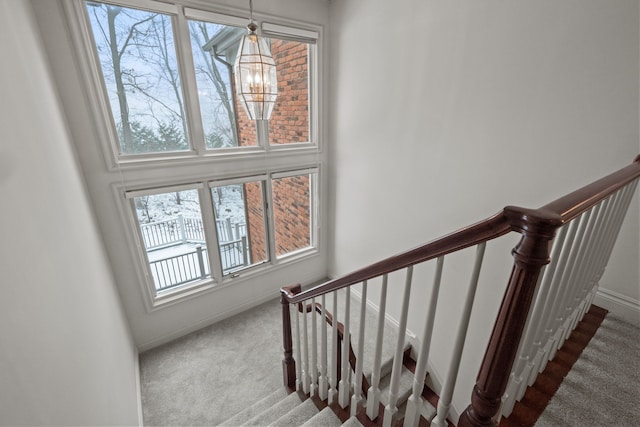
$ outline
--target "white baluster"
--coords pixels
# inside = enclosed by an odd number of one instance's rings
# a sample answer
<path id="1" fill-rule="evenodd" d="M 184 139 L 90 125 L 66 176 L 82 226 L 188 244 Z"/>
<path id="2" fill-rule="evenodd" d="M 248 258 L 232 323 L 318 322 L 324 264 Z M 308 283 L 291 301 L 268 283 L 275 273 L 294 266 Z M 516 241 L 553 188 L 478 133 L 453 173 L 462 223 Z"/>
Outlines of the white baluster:
<path id="1" fill-rule="evenodd" d="M 331 352 L 330 354 L 331 358 L 331 364 L 328 399 L 329 404 L 333 403 L 337 400 L 338 390 L 338 358 L 342 356 L 338 354 L 338 331 L 337 326 L 338 320 L 337 315 L 338 311 L 337 294 L 337 290 L 332 293 L 332 310 L 333 317 L 332 321 Z"/>
<path id="2" fill-rule="evenodd" d="M 598 251 L 600 256 L 597 263 L 598 265 L 598 269 L 595 275 L 596 277 L 595 282 L 597 283 L 602 275 L 611 255 L 614 246 L 620 231 L 623 221 L 636 188 L 638 184 L 638 180 L 628 185 L 623 189 L 619 191 L 619 203 L 616 204 L 614 217 L 611 221 L 611 225 L 606 234 L 606 241 L 602 246 L 602 250 Z"/>
<path id="3" fill-rule="evenodd" d="M 582 265 L 576 280 L 576 288 L 573 297 L 573 299 L 567 307 L 571 320 L 569 328 L 571 332 L 576 328 L 578 322 L 582 319 L 585 308 L 587 304 L 588 295 L 593 286 L 592 283 L 594 275 L 597 270 L 595 255 L 596 248 L 599 246 L 604 237 L 604 232 L 608 227 L 608 223 L 614 211 L 614 199 L 610 197 L 604 200 L 592 208 L 593 212 L 593 224 L 588 234 L 588 238 L 584 252 Z"/>
<path id="4" fill-rule="evenodd" d="M 311 376 L 310 387 L 310 395 L 313 396 L 317 394 L 318 390 L 318 376 L 317 353 L 317 316 L 315 311 L 316 305 L 316 299 L 312 297 L 311 326 L 311 354 L 310 361 L 311 367 L 310 372 Z"/>
<path id="5" fill-rule="evenodd" d="M 532 321 L 533 314 L 536 304 L 533 303 L 527 315 L 523 337 L 521 338 L 516 355 L 516 356 L 505 391 L 502 397 L 500 409 L 494 418 L 499 424 L 499 420 L 511 412 L 512 408 L 512 402 L 515 402 L 517 393 L 523 383 L 521 373 L 526 365 L 530 343 L 527 338 L 527 334 L 533 328 Z M 533 301 L 537 300 L 539 293 L 546 266 L 543 266 L 539 275 L 534 292 Z"/>
<path id="6" fill-rule="evenodd" d="M 338 402 L 341 407 L 345 408 L 349 405 L 350 389 L 349 375 L 350 371 L 349 360 L 350 334 L 350 303 L 351 295 L 350 287 L 345 288 L 346 293 L 345 308 L 344 331 L 342 344 L 341 373 L 341 378 L 339 384 L 339 391 Z"/>
<path id="7" fill-rule="evenodd" d="M 381 358 L 385 320 L 388 277 L 385 273 L 382 279 L 377 327 L 377 332 L 374 359 L 374 363 L 371 378 L 371 383 L 367 395 L 367 416 L 372 420 L 376 419 L 379 413 L 380 393 L 379 384 L 380 380 Z"/>
<path id="8" fill-rule="evenodd" d="M 444 257 L 442 256 L 437 259 L 432 288 L 426 315 L 422 338 L 414 375 L 413 382 L 412 393 L 408 400 L 404 420 L 404 427 L 416 427 L 419 422 L 423 402 L 422 395 L 427 368 L 430 347 L 439 292 L 441 281 Z"/>
<path id="9" fill-rule="evenodd" d="M 296 390 L 301 390 L 302 384 L 302 364 L 301 351 L 300 330 L 300 326 L 298 304 L 294 304 L 290 306 L 294 309 L 295 331 L 295 357 L 297 362 L 296 365 Z"/>
<path id="10" fill-rule="evenodd" d="M 309 354 L 308 331 L 307 318 L 308 318 L 306 302 L 303 302 L 303 311 L 302 315 L 303 323 L 302 321 L 303 337 L 303 376 L 302 380 L 303 388 L 303 393 L 308 394 L 310 390 L 310 373 Z"/>
<path id="11" fill-rule="evenodd" d="M 389 400 L 384 412 L 383 427 L 390 427 L 393 421 L 393 418 L 398 410 L 397 406 L 399 383 L 402 368 L 403 352 L 404 347 L 410 295 L 413 273 L 413 265 L 407 268 L 402 306 L 398 330 L 398 334 L 394 358 L 389 389 Z"/>
<path id="12" fill-rule="evenodd" d="M 613 196 L 609 198 L 605 201 L 606 205 L 600 223 L 598 234 L 593 240 L 590 253 L 586 264 L 587 268 L 581 280 L 584 284 L 584 288 L 581 295 L 577 296 L 581 301 L 582 307 L 576 318 L 581 320 L 589 308 L 597 290 L 598 277 L 599 273 L 604 266 L 603 262 L 606 243 L 609 241 L 615 219 L 618 215 L 619 207 L 621 200 L 620 190 Z"/>
<path id="13" fill-rule="evenodd" d="M 570 280 L 567 284 L 567 297 L 563 314 L 561 311 L 561 316 L 564 320 L 564 326 L 561 338 L 558 344 L 558 349 L 561 348 L 573 329 L 574 320 L 577 313 L 577 307 L 576 300 L 584 284 L 580 281 L 587 266 L 586 262 L 591 239 L 593 239 L 600 212 L 601 205 L 598 204 L 585 213 L 587 224 L 584 231 L 584 235 L 581 240 L 576 262 L 572 276 Z"/>
<path id="14" fill-rule="evenodd" d="M 563 344 L 566 338 L 567 334 L 568 321 L 566 308 L 572 298 L 572 292 L 575 285 L 575 281 L 581 260 L 580 256 L 583 251 L 583 242 L 585 238 L 585 232 L 591 217 L 592 211 L 588 210 L 583 213 L 580 218 L 580 222 L 576 238 L 576 243 L 571 253 L 569 263 L 570 267 L 568 276 L 563 283 L 563 287 L 560 298 L 560 303 L 556 317 L 556 323 L 558 326 L 558 330 L 554 336 L 554 341 L 551 349 L 550 360 L 555 356 L 556 352 Z"/>
<path id="15" fill-rule="evenodd" d="M 616 226 L 613 233 L 611 233 L 608 247 L 604 254 L 603 253 L 605 259 L 603 264 L 603 268 L 607 265 L 617 238 L 621 229 L 624 218 L 625 217 L 632 199 L 640 180 L 636 179 L 633 183 L 627 185 L 624 190 L 622 199 L 623 199 L 622 207 L 618 210 L 618 215 L 615 222 Z"/>
<path id="16" fill-rule="evenodd" d="M 354 388 L 354 393 L 351 400 L 351 405 L 350 412 L 351 416 L 355 416 L 359 407 L 361 404 L 363 399 L 362 390 L 362 380 L 364 345 L 365 326 L 367 302 L 367 281 L 365 280 L 362 284 L 362 289 L 360 309 L 360 320 L 356 361 L 356 365 L 353 384 Z"/>
<path id="17" fill-rule="evenodd" d="M 550 264 L 543 270 L 542 279 L 538 288 L 536 297 L 522 342 L 522 350 L 513 371 L 512 382 L 507 390 L 507 398 L 503 404 L 501 410 L 502 416 L 509 416 L 516 401 L 521 399 L 526 389 L 527 383 L 530 373 L 534 368 L 533 359 L 539 347 L 539 342 L 535 342 L 535 337 L 541 335 L 544 331 L 542 314 L 546 305 L 551 303 L 552 293 L 551 291 L 553 279 L 557 271 L 557 268 L 568 228 L 563 226 L 559 231 L 553 245 Z"/>
<path id="18" fill-rule="evenodd" d="M 476 257 L 469 287 L 463 307 L 462 317 L 459 324 L 450 365 L 448 372 L 441 391 L 437 409 L 437 413 L 431 424 L 432 427 L 447 427 L 446 419 L 449 413 L 458 373 L 468 326 L 475 296 L 486 245 L 484 242 L 477 246 Z"/>
<path id="19" fill-rule="evenodd" d="M 576 258 L 580 242 L 581 229 L 585 226 L 584 218 L 584 214 L 571 222 L 571 228 L 569 232 L 571 239 L 567 239 L 571 245 L 567 249 L 565 260 L 563 267 L 563 273 L 559 279 L 558 284 L 558 291 L 552 305 L 549 317 L 548 327 L 546 331 L 548 338 L 544 345 L 544 364 L 553 358 L 557 349 L 556 345 L 563 330 L 560 315 L 565 303 L 567 291 L 567 287 Z M 543 369 L 543 365 L 539 368 Z"/>
<path id="20" fill-rule="evenodd" d="M 558 263 L 557 270 L 553 278 L 547 302 L 544 306 L 543 313 L 541 317 L 541 326 L 539 334 L 534 341 L 534 345 L 537 349 L 533 362 L 534 367 L 527 382 L 528 385 L 532 385 L 539 372 L 542 372 L 547 363 L 551 345 L 551 338 L 554 332 L 554 321 L 558 302 L 558 295 L 561 291 L 562 279 L 565 273 L 567 267 L 567 263 L 575 237 L 577 230 L 578 222 L 575 220 L 562 228 L 568 228 L 567 236 L 563 245 Z"/>
<path id="21" fill-rule="evenodd" d="M 327 362 L 327 336 L 326 307 L 326 302 L 325 293 L 321 297 L 322 314 L 321 315 L 321 355 L 319 385 L 319 396 L 322 401 L 327 400 L 328 394 Z"/>

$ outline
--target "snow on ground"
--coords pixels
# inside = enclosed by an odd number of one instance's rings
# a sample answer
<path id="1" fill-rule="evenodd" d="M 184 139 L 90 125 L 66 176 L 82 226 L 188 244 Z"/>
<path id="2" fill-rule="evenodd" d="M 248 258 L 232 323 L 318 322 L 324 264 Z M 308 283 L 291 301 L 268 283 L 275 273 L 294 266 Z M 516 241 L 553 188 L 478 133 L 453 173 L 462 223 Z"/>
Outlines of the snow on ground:
<path id="1" fill-rule="evenodd" d="M 180 205 L 176 192 L 138 197 L 136 201 L 136 210 L 140 223 L 159 222 L 175 218 L 181 213 L 186 218 L 201 218 L 200 204 L 197 190 L 187 190 L 179 192 Z M 212 192 L 217 219 L 225 219 L 230 218 L 232 223 L 245 223 L 244 203 L 241 185 L 229 185 L 220 188 L 220 193 L 214 188 Z"/>

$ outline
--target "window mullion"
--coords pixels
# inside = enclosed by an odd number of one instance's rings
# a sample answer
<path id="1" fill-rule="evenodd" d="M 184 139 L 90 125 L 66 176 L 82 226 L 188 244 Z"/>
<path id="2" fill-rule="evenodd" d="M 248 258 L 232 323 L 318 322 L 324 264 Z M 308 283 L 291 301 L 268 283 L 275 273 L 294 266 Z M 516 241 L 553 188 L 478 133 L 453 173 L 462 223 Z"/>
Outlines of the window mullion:
<path id="1" fill-rule="evenodd" d="M 204 188 L 200 189 L 201 205 L 201 209 L 205 231 L 205 237 L 207 245 L 209 257 L 209 263 L 211 270 L 211 276 L 216 283 L 222 283 L 223 275 L 222 263 L 219 254 L 219 250 L 216 220 L 213 208 L 213 202 L 211 194 L 211 190 L 207 185 Z"/>
<path id="2" fill-rule="evenodd" d="M 268 126 L 269 122 L 268 120 L 256 120 L 256 135 L 258 146 L 262 147 L 266 151 L 270 151 L 269 136 L 269 130 Z"/>
<path id="3" fill-rule="evenodd" d="M 180 12 L 176 18 L 177 26 L 177 31 L 175 31 L 175 42 L 179 58 L 178 62 L 182 76 L 183 91 L 185 102 L 185 108 L 192 147 L 198 154 L 202 154 L 206 151 L 204 137 L 204 132 L 202 125 L 201 114 L 195 77 L 195 68 L 191 52 L 191 43 L 188 22 L 184 14 L 184 8 L 180 8 Z"/>
<path id="4" fill-rule="evenodd" d="M 271 263 L 275 265 L 278 261 L 278 257 L 276 255 L 275 230 L 274 211 L 272 184 L 272 178 L 269 176 L 266 181 L 266 186 L 265 190 L 266 194 L 264 199 L 267 206 L 265 210 L 266 214 L 267 228 L 266 226 L 267 234 L 266 238 L 268 243 L 269 258 Z"/>

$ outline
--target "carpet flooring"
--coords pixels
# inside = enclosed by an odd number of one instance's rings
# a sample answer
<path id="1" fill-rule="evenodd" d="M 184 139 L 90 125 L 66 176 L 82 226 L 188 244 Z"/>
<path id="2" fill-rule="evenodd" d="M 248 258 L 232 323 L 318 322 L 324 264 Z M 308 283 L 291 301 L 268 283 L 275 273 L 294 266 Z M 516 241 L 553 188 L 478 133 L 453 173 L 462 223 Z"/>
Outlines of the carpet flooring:
<path id="1" fill-rule="evenodd" d="M 634 427 L 640 425 L 640 328 L 632 325 L 612 314 L 608 314 L 587 347 L 583 352 L 536 423 L 535 427 L 564 427 L 601 426 Z"/>
<path id="2" fill-rule="evenodd" d="M 140 354 L 141 388 L 144 425 L 149 426 L 181 426 L 188 425 L 211 426 L 219 425 L 245 407 L 246 403 L 258 400 L 280 389 L 284 392 L 281 367 L 282 349 L 281 303 L 276 299 L 161 346 Z"/>
<path id="3" fill-rule="evenodd" d="M 277 299 L 257 307 L 249 312 L 242 313 L 140 355 L 141 387 L 144 424 L 148 426 L 219 425 L 244 409 L 247 401 L 257 401 L 284 389 L 282 385 L 281 306 Z M 617 426 L 623 427 L 640 425 L 640 328 L 634 327 L 609 314 L 536 424 L 537 427 Z M 612 371 L 610 366 L 616 366 L 618 370 Z"/>

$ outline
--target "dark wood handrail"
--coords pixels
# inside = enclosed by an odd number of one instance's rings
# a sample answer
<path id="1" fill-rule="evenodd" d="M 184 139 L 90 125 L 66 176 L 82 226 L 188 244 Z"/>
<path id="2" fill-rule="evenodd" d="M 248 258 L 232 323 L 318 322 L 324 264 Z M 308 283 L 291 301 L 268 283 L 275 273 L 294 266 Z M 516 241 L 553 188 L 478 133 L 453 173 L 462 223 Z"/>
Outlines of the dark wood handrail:
<path id="1" fill-rule="evenodd" d="M 500 407 L 500 401 L 505 389 L 526 321 L 542 266 L 549 263 L 551 244 L 559 228 L 640 177 L 640 154 L 631 164 L 594 182 L 537 209 L 508 206 L 490 218 L 413 249 L 388 258 L 341 277 L 301 292 L 299 288 L 286 287 L 281 289 L 281 301 L 283 305 L 300 302 L 429 260 L 499 237 L 513 231 L 522 235 L 521 240 L 513 250 L 514 266 L 487 347 L 471 397 L 471 403 L 461 415 L 458 427 L 496 426 L 494 418 Z M 285 330 L 285 360 L 291 355 L 290 344 L 290 321 L 283 312 L 283 319 Z"/>
<path id="2" fill-rule="evenodd" d="M 549 262 L 551 244 L 557 229 L 640 177 L 640 155 L 632 164 L 597 181 L 552 202 L 537 210 L 526 210 L 515 208 L 504 208 L 510 212 L 512 228 L 522 234 L 522 238 L 513 251 L 514 265 L 485 353 L 471 397 L 471 403 L 459 417 L 458 427 L 467 427 L 496 426 L 495 417 L 499 410 L 502 396 L 505 390 L 532 302 L 534 293 L 542 267 Z"/>
<path id="3" fill-rule="evenodd" d="M 356 284 L 386 274 L 426 261 L 496 238 L 509 232 L 510 226 L 507 218 L 503 211 L 489 218 L 426 244 L 383 260 L 336 279 L 321 284 L 297 294 L 291 293 L 286 288 L 282 288 L 281 292 L 283 299 L 290 303 L 296 303 Z"/>
<path id="4" fill-rule="evenodd" d="M 633 163 L 624 168 L 537 209 L 529 209 L 512 206 L 507 206 L 500 212 L 482 221 L 415 248 L 390 257 L 338 278 L 326 282 L 296 294 L 291 293 L 286 288 L 282 288 L 282 298 L 289 303 L 296 303 L 312 298 L 417 264 L 484 242 L 491 240 L 513 231 L 522 233 L 524 229 L 534 223 L 543 224 L 556 228 L 568 222 L 611 194 L 640 176 L 640 154 Z"/>
<path id="5" fill-rule="evenodd" d="M 639 177 L 640 177 L 640 155 L 638 155 L 631 164 L 590 184 L 568 194 L 540 208 L 552 212 L 561 216 L 563 223 L 568 222 L 613 193 Z"/>

